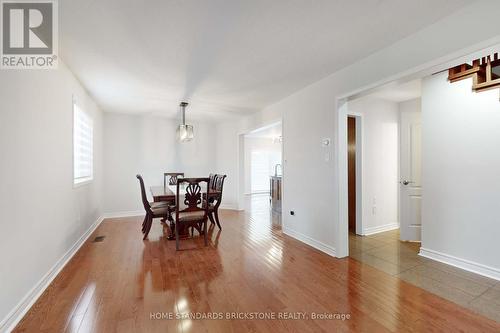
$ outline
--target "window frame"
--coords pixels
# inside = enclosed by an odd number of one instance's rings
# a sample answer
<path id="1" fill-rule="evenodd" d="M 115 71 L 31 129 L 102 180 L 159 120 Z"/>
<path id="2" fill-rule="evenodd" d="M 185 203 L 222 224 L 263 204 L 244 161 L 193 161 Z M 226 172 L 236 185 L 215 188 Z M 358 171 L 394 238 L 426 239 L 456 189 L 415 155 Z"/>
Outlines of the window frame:
<path id="1" fill-rule="evenodd" d="M 73 96 L 72 107 L 72 161 L 73 173 L 73 188 L 76 188 L 87 185 L 93 182 L 94 178 L 94 123 L 93 119 L 90 114 L 80 107 L 76 99 Z M 76 126 L 75 126 L 77 110 L 81 112 L 88 118 L 91 131 L 91 161 L 90 176 L 80 178 L 76 178 L 76 159 L 75 152 Z"/>

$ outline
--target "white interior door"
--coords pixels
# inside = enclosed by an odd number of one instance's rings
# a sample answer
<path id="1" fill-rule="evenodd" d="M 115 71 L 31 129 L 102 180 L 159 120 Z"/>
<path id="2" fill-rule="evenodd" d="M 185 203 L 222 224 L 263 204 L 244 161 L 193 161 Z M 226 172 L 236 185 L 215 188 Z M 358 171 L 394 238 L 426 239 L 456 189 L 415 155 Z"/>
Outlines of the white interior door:
<path id="1" fill-rule="evenodd" d="M 406 241 L 421 241 L 421 206 L 422 198 L 421 175 L 421 112 L 407 112 L 405 111 L 401 113 L 400 136 L 401 140 L 400 151 L 400 173 L 401 177 L 400 182 L 400 239 Z"/>

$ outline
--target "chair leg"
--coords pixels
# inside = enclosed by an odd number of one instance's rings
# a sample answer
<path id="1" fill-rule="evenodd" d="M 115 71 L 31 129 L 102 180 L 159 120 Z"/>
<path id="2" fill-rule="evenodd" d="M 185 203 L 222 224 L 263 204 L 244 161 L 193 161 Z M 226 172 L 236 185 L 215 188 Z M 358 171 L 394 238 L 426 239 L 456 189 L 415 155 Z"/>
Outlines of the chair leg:
<path id="1" fill-rule="evenodd" d="M 198 222 L 196 227 L 195 228 L 199 233 L 200 237 L 203 233 L 203 222 Z"/>
<path id="2" fill-rule="evenodd" d="M 171 235 L 170 239 L 173 240 L 175 236 L 175 227 L 176 227 L 174 222 L 172 221 L 174 220 L 170 220 L 169 222 L 170 230 L 170 237 Z"/>
<path id="3" fill-rule="evenodd" d="M 204 236 L 204 240 L 205 246 L 208 246 L 208 238 L 207 233 L 208 235 L 207 228 L 207 219 L 205 219 L 203 223 L 204 228 L 203 230 Z"/>
<path id="4" fill-rule="evenodd" d="M 143 240 L 145 240 L 147 238 L 151 228 L 153 220 L 153 217 L 148 215 L 147 218 Z"/>
<path id="5" fill-rule="evenodd" d="M 222 230 L 219 219 L 218 213 L 218 209 L 215 209 L 214 212 L 216 223 L 220 230 Z"/>
<path id="6" fill-rule="evenodd" d="M 215 221 L 213 216 L 213 212 L 211 211 L 209 211 L 208 216 L 208 217 L 210 220 L 211 224 L 215 224 Z"/>
<path id="7" fill-rule="evenodd" d="M 147 214 L 146 214 L 142 224 L 142 230 L 143 234 L 145 230 L 145 226 L 147 222 Z"/>
<path id="8" fill-rule="evenodd" d="M 147 228 L 147 226 L 149 219 L 149 217 L 146 213 L 146 215 L 143 222 L 142 229 L 142 233 L 144 234 Z"/>
<path id="9" fill-rule="evenodd" d="M 179 249 L 179 223 L 178 221 L 175 227 L 175 231 L 176 245 L 176 251 L 180 250 Z"/>

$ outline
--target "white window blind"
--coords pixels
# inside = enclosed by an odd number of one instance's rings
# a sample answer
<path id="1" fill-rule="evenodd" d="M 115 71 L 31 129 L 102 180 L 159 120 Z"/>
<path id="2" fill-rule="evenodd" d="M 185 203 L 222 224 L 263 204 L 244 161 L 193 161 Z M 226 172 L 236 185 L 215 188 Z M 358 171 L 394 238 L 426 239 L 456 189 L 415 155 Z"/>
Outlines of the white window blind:
<path id="1" fill-rule="evenodd" d="M 73 130 L 74 170 L 74 184 L 80 184 L 84 182 L 87 182 L 93 179 L 93 122 L 89 115 L 82 110 L 75 102 L 73 105 L 73 121 L 74 119 Z"/>

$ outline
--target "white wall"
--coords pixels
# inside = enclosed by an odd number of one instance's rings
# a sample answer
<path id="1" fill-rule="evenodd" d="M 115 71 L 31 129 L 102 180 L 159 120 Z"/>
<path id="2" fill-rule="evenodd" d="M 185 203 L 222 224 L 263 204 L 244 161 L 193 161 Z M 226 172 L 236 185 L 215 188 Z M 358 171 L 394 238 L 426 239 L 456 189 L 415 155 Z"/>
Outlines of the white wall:
<path id="1" fill-rule="evenodd" d="M 339 98 L 343 98 L 390 81 L 424 71 L 428 73 L 461 63 L 465 55 L 500 42 L 500 37 L 496 25 L 496 15 L 500 10 L 500 1 L 486 0 L 476 2 L 400 41 L 352 65 L 317 82 L 266 108 L 261 112 L 238 123 L 225 123 L 218 126 L 222 130 L 218 135 L 218 142 L 222 148 L 220 154 L 230 156 L 239 150 L 237 135 L 243 131 L 257 128 L 274 120 L 283 119 L 283 156 L 284 160 L 283 207 L 283 224 L 285 232 L 331 254 L 347 255 L 347 248 L 339 219 L 346 220 L 339 208 L 343 203 L 339 190 L 339 169 L 340 161 L 337 150 L 341 133 L 338 121 L 337 102 Z M 238 175 L 238 159 L 219 161 L 218 166 L 233 177 Z M 238 183 L 232 183 L 230 188 L 232 201 L 238 202 Z M 326 136 L 334 140 L 329 148 L 321 148 L 321 142 Z M 293 217 L 287 213 L 292 209 L 297 213 Z M 332 157 L 329 161 L 324 161 L 327 153 Z"/>
<path id="2" fill-rule="evenodd" d="M 140 173 L 143 177 L 147 188 L 147 193 L 152 201 L 149 190 L 150 186 L 163 185 L 163 172 L 184 172 L 186 177 L 208 177 L 209 173 L 216 173 L 215 148 L 216 135 L 214 131 L 214 125 L 210 123 L 193 123 L 195 130 L 195 138 L 191 142 L 179 143 L 176 138 L 176 129 L 179 121 L 160 117 L 111 113 L 105 113 L 104 120 L 104 172 L 103 207 L 105 213 L 119 213 L 141 211 L 143 210 L 140 194 L 139 183 L 135 176 Z"/>
<path id="3" fill-rule="evenodd" d="M 258 192 L 262 192 L 262 190 L 269 192 L 269 176 L 274 175 L 274 168 L 276 164 L 281 164 L 281 143 L 275 143 L 272 138 L 245 137 L 244 142 L 244 148 L 245 162 L 244 166 L 245 180 L 245 193 L 247 194 L 254 193 L 256 181 L 252 177 L 252 152 L 265 152 L 269 154 L 268 167 L 265 181 L 266 185 L 262 189 L 258 189 Z M 260 179 L 259 181 L 261 184 L 264 180 Z"/>
<path id="4" fill-rule="evenodd" d="M 421 98 L 417 98 L 410 100 L 399 103 L 399 112 L 421 112 Z"/>
<path id="5" fill-rule="evenodd" d="M 371 97 L 365 97 L 348 102 L 349 112 L 361 114 L 362 132 L 362 160 L 361 164 L 362 172 L 362 221 L 363 227 L 362 234 L 366 234 L 393 229 L 399 225 L 398 210 L 399 180 L 399 107 L 397 103 Z"/>
<path id="6" fill-rule="evenodd" d="M 234 208 L 238 208 L 238 133 L 237 123 L 232 122 L 222 122 L 217 125 L 215 133 L 216 133 L 216 167 L 219 172 L 227 175 L 224 185 L 223 198 L 222 205 Z"/>
<path id="7" fill-rule="evenodd" d="M 0 247 L 0 320 L 5 318 L 66 253 L 101 215 L 102 163 L 102 113 L 64 64 L 60 61 L 58 70 L 0 70 L 0 152 L 1 156 L 0 171 L 1 182 L 0 191 L 0 222 L 3 236 Z M 94 123 L 94 182 L 73 189 L 73 120 L 72 99 L 73 93 L 82 108 L 92 116 Z"/>
<path id="8" fill-rule="evenodd" d="M 500 155 L 499 151 L 500 135 L 500 105 L 498 89 L 479 93 L 471 92 L 472 83 L 470 79 L 451 84 L 446 80 L 447 72 L 426 78 L 423 82 L 422 107 L 423 168 L 422 172 L 423 190 L 422 217 L 423 221 L 422 248 L 495 268 L 500 279 L 500 246 L 498 240 L 500 233 L 500 212 L 497 207 L 500 200 Z"/>

